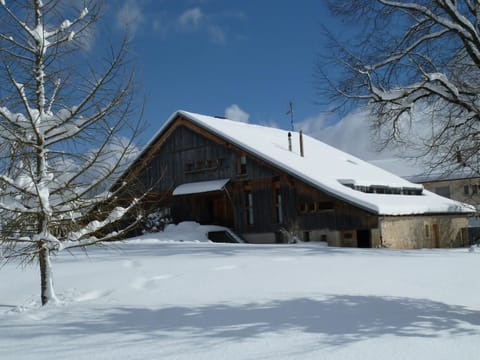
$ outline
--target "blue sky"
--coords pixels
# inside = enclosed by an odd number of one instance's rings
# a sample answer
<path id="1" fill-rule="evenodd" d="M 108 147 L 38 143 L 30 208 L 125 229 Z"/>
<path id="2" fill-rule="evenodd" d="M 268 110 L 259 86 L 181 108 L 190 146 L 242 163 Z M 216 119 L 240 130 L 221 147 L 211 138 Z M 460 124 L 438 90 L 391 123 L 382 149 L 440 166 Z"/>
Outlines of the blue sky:
<path id="1" fill-rule="evenodd" d="M 296 126 L 328 143 L 366 159 L 385 158 L 386 154 L 376 154 L 372 148 L 365 114 L 360 112 L 338 122 L 338 116 L 325 114 L 327 107 L 318 104 L 324 100 L 318 97 L 315 90 L 315 65 L 319 55 L 327 51 L 321 35 L 323 25 L 335 32 L 342 33 L 342 28 L 329 14 L 324 2 L 320 0 L 245 0 L 241 1 L 215 0 L 146 0 L 128 1 L 110 0 L 107 10 L 119 30 L 126 25 L 134 38 L 133 49 L 140 74 L 140 81 L 146 97 L 145 117 L 149 125 L 146 137 L 154 133 L 175 110 L 179 109 L 206 114 L 232 117 L 241 121 L 290 128 L 290 118 L 287 114 L 289 100 L 293 102 Z"/>

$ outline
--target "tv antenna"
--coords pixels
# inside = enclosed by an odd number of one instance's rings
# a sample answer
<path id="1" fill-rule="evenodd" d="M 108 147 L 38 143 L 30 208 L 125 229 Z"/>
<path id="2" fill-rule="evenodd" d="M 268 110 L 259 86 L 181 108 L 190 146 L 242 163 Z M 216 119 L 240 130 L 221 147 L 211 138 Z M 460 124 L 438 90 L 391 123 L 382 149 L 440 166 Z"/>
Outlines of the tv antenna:
<path id="1" fill-rule="evenodd" d="M 291 101 L 289 101 L 289 108 L 287 112 L 286 111 L 286 115 L 290 115 L 291 123 L 291 128 L 293 132 L 294 130 L 294 117 L 293 106 L 293 102 Z"/>

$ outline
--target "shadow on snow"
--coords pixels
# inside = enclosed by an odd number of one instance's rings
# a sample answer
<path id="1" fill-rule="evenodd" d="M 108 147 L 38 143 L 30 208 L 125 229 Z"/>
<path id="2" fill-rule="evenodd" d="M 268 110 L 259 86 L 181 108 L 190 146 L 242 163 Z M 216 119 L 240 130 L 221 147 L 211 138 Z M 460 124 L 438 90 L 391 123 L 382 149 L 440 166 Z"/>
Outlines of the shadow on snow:
<path id="1" fill-rule="evenodd" d="M 331 296 L 321 300 L 305 298 L 236 305 L 219 304 L 194 307 L 170 307 L 155 309 L 124 307 L 105 309 L 89 309 L 88 314 L 82 314 L 78 320 L 61 322 L 53 316 L 42 321 L 14 326 L 25 328 L 14 332 L 19 336 L 31 337 L 55 335 L 69 338 L 77 336 L 93 336 L 101 334 L 134 335 L 149 338 L 171 337 L 176 332 L 192 341 L 204 338 L 214 338 L 226 340 L 239 340 L 257 337 L 271 333 L 279 334 L 289 332 L 317 334 L 322 336 L 321 343 L 338 346 L 358 341 L 389 335 L 404 337 L 415 337 L 434 338 L 443 336 L 480 335 L 480 312 L 429 300 L 370 296 Z M 2 323 L 0 333 L 9 336 L 11 324 Z"/>

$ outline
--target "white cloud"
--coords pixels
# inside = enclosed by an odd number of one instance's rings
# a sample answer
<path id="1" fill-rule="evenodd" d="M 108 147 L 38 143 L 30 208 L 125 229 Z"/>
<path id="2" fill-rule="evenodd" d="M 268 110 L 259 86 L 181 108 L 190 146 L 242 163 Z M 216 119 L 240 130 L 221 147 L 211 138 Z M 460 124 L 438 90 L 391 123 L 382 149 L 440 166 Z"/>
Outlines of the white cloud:
<path id="1" fill-rule="evenodd" d="M 407 176 L 421 173 L 423 170 L 422 166 L 413 161 L 401 156 L 402 149 L 398 148 L 388 148 L 379 150 L 379 139 L 376 139 L 371 127 L 371 116 L 368 110 L 360 109 L 350 113 L 334 124 L 329 124 L 324 115 L 320 115 L 308 118 L 294 125 L 297 130 L 302 129 L 305 133 L 341 150 L 363 159 L 394 173 L 398 175 Z"/>
<path id="2" fill-rule="evenodd" d="M 220 44 L 224 44 L 226 41 L 226 36 L 224 31 L 218 26 L 214 25 L 210 25 L 208 28 L 208 32 L 210 37 L 210 39 L 213 43 Z"/>
<path id="3" fill-rule="evenodd" d="M 178 19 L 178 22 L 182 28 L 182 29 L 191 31 L 194 30 L 198 29 L 202 21 L 205 17 L 204 13 L 202 11 L 199 7 L 195 7 L 187 10 L 182 13 Z"/>
<path id="4" fill-rule="evenodd" d="M 250 114 L 241 109 L 238 105 L 234 104 L 231 105 L 225 109 L 225 117 L 227 118 L 235 121 L 248 123 L 250 116 Z"/>
<path id="5" fill-rule="evenodd" d="M 190 32 L 201 32 L 207 35 L 211 43 L 218 44 L 225 44 L 227 39 L 225 28 L 221 26 L 220 27 L 219 22 L 233 16 L 228 13 L 224 14 L 207 13 L 199 7 L 194 7 L 186 10 L 175 20 L 175 26 L 177 31 Z M 235 17 L 237 21 L 243 18 Z"/>
<path id="6" fill-rule="evenodd" d="M 375 144 L 377 142 L 372 137 L 370 118 L 368 111 L 362 110 L 357 110 L 349 114 L 339 121 L 334 124 L 328 125 L 324 115 L 308 118 L 301 122 L 296 124 L 296 128 L 301 129 L 306 133 L 341 150 L 352 154 L 366 160 L 373 160 L 392 156 L 392 152 L 386 150 L 379 152 Z"/>
<path id="7" fill-rule="evenodd" d="M 88 52 L 92 50 L 94 47 L 97 40 L 97 31 L 92 27 L 86 27 L 80 34 L 76 34 L 74 39 L 76 40 L 81 48 Z"/>
<path id="8" fill-rule="evenodd" d="M 122 7 L 119 10 L 117 14 L 117 21 L 118 25 L 122 27 L 126 27 L 130 33 L 131 36 L 134 36 L 139 27 L 142 25 L 145 20 L 143 12 L 138 2 L 134 1 L 126 1 Z"/>

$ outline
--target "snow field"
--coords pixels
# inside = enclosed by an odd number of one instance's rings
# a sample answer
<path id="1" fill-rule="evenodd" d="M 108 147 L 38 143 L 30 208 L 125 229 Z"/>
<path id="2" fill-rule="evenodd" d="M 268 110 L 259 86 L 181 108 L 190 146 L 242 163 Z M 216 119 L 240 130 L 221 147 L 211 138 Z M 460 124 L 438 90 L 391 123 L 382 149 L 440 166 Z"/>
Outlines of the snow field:
<path id="1" fill-rule="evenodd" d="M 36 267 L 21 270 L 13 263 L 0 270 L 0 359 L 48 359 L 52 357 L 82 359 L 340 359 L 475 359 L 480 351 L 480 289 L 474 276 L 480 260 L 480 252 L 469 253 L 467 249 L 402 251 L 379 249 L 350 249 L 328 248 L 305 244 L 277 246 L 271 245 L 138 242 L 120 244 L 114 249 L 92 249 L 87 258 L 80 252 L 73 257 L 63 253 L 53 261 L 56 292 L 62 303 L 44 308 L 39 307 L 39 282 Z"/>

